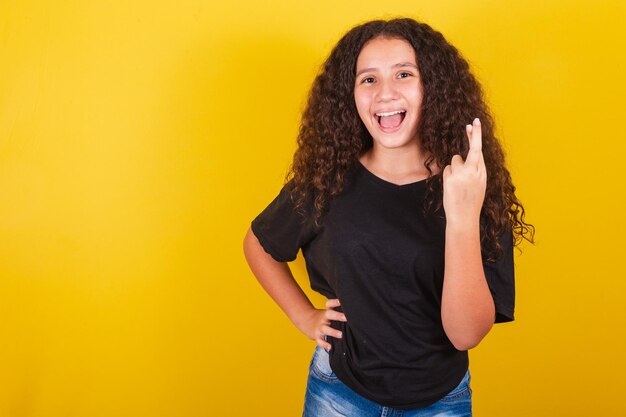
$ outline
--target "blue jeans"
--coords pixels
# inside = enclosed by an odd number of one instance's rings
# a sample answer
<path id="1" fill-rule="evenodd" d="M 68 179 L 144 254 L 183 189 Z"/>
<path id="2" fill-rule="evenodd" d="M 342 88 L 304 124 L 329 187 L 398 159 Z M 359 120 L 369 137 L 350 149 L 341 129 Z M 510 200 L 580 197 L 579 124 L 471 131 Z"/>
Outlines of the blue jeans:
<path id="1" fill-rule="evenodd" d="M 303 417 L 427 417 L 472 417 L 472 391 L 470 387 L 470 376 L 469 369 L 459 385 L 443 398 L 430 406 L 408 410 L 401 410 L 380 405 L 367 399 L 356 393 L 340 381 L 332 371 L 329 364 L 329 354 L 322 348 L 317 345 L 310 366 L 304 406 Z"/>

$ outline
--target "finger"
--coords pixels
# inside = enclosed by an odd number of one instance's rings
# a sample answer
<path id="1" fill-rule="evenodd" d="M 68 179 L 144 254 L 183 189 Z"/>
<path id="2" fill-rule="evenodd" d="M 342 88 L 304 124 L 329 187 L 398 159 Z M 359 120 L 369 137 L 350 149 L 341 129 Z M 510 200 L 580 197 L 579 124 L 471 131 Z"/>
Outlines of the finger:
<path id="1" fill-rule="evenodd" d="M 476 117 L 473 122 L 472 129 L 472 134 L 471 147 L 478 151 L 482 151 L 482 128 L 480 120 Z"/>
<path id="2" fill-rule="evenodd" d="M 342 332 L 327 325 L 323 325 L 321 328 L 321 331 L 324 335 L 333 337 L 338 339 L 342 338 Z"/>
<path id="3" fill-rule="evenodd" d="M 478 118 L 474 119 L 474 120 L 472 125 L 467 125 L 471 127 L 466 128 L 467 133 L 471 136 L 469 139 L 469 143 L 470 147 L 467 158 L 466 162 L 473 165 L 478 166 L 480 162 L 480 157 L 482 154 L 482 131 L 480 121 Z"/>
<path id="4" fill-rule="evenodd" d="M 340 306 L 340 302 L 339 299 L 330 299 L 326 301 L 326 308 L 335 308 Z"/>
<path id="5" fill-rule="evenodd" d="M 347 320 L 345 314 L 334 310 L 326 310 L 325 316 L 328 320 L 341 321 L 346 322 Z"/>
<path id="6" fill-rule="evenodd" d="M 317 339 L 316 341 L 319 346 L 327 350 L 327 351 L 331 350 L 332 347 L 331 344 L 327 342 L 324 336 L 323 335 L 321 339 Z"/>
<path id="7" fill-rule="evenodd" d="M 457 154 L 452 157 L 451 164 L 451 168 L 459 167 L 463 165 L 464 162 L 462 157 L 461 156 Z"/>

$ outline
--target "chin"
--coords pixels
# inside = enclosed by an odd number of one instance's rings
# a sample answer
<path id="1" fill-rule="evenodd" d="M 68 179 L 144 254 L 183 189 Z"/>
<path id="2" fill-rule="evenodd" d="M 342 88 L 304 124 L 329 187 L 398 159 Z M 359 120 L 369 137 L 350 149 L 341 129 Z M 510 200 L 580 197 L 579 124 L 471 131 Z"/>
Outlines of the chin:
<path id="1" fill-rule="evenodd" d="M 417 141 L 413 139 L 405 138 L 393 138 L 377 137 L 372 135 L 374 145 L 379 146 L 383 148 L 390 149 L 405 148 L 415 146 L 417 146 Z"/>

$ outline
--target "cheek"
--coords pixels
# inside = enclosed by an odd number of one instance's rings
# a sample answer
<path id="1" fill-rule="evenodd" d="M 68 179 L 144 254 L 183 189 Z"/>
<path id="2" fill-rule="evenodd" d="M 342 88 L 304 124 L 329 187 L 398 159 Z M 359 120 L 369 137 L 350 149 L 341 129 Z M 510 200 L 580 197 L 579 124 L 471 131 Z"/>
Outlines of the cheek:
<path id="1" fill-rule="evenodd" d="M 413 92 L 413 93 L 411 97 L 407 97 L 410 101 L 412 106 L 416 111 L 413 116 L 413 117 L 417 118 L 421 115 L 422 105 L 422 97 L 421 92 L 417 93 Z"/>
<path id="2" fill-rule="evenodd" d="M 369 104 L 370 102 L 367 96 L 364 94 L 356 92 L 354 95 L 355 103 L 357 110 L 362 121 L 365 122 L 369 119 L 369 111 L 370 113 Z"/>
<path id="3" fill-rule="evenodd" d="M 422 101 L 422 90 L 419 86 L 415 85 L 414 85 L 410 88 L 406 90 L 406 96 L 408 100 L 412 103 L 420 105 Z"/>
<path id="4" fill-rule="evenodd" d="M 420 109 L 423 101 L 423 90 L 421 86 L 421 84 L 417 89 L 416 98 L 416 100 L 417 102 Z"/>

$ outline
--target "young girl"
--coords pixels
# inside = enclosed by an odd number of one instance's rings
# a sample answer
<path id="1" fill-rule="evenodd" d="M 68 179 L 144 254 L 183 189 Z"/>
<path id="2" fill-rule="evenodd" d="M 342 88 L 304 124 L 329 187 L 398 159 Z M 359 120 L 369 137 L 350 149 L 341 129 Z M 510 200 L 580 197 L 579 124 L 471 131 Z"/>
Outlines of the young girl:
<path id="1" fill-rule="evenodd" d="M 514 285 L 513 246 L 524 238 L 532 241 L 533 227 L 524 222 L 524 208 L 518 200 L 480 87 L 460 53 L 428 25 L 409 19 L 367 22 L 350 30 L 334 48 L 313 85 L 301 123 L 297 150 L 286 184 L 271 204 L 254 219 L 244 241 L 245 254 L 251 269 L 263 287 L 300 331 L 318 343 L 311 362 L 303 416 L 435 416 L 471 416 L 471 395 L 467 350 L 477 346 L 495 323 L 514 320 Z M 316 309 L 294 280 L 286 262 L 294 260 L 300 248 L 303 253 L 312 288 L 328 298 L 325 309 Z"/>

